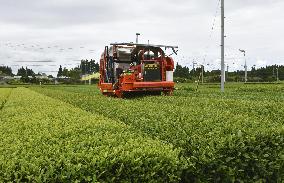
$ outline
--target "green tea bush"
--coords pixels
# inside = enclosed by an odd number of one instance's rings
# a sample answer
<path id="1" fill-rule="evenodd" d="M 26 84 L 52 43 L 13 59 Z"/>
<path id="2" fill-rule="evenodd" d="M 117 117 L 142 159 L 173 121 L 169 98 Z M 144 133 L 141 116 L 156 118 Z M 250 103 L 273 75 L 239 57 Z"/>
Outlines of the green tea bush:
<path id="1" fill-rule="evenodd" d="M 181 157 L 187 159 L 187 168 L 183 173 L 181 179 L 185 182 L 199 181 L 212 182 L 216 181 L 221 182 L 230 182 L 239 181 L 252 182 L 256 181 L 275 182 L 282 180 L 284 176 L 284 167 L 283 163 L 284 157 L 284 130 L 283 126 L 284 116 L 284 106 L 280 105 L 275 105 L 268 100 L 254 101 L 242 99 L 231 99 L 221 96 L 216 98 L 206 92 L 200 96 L 196 94 L 185 97 L 148 97 L 129 100 L 125 100 L 105 97 L 97 94 L 91 95 L 90 90 L 86 88 L 80 89 L 76 88 L 72 93 L 72 88 L 55 88 L 51 89 L 37 88 L 33 89 L 44 94 L 64 101 L 96 114 L 101 114 L 110 118 L 118 119 L 131 126 L 133 131 L 137 132 L 141 132 L 151 137 L 173 145 L 178 148 L 182 148 Z"/>
<path id="2" fill-rule="evenodd" d="M 0 88 L 0 110 L 3 108 L 7 100 L 7 99 L 9 96 L 12 90 L 11 88 Z"/>
<path id="3" fill-rule="evenodd" d="M 181 164 L 178 149 L 173 149 L 172 145 L 160 142 L 131 131 L 127 125 L 101 116 L 89 113 L 64 102 L 39 94 L 28 89 L 21 88 L 14 89 L 9 99 L 0 113 L 0 182 L 7 182 L 11 181 L 16 182 L 176 182 L 180 181 L 181 173 L 184 165 Z"/>

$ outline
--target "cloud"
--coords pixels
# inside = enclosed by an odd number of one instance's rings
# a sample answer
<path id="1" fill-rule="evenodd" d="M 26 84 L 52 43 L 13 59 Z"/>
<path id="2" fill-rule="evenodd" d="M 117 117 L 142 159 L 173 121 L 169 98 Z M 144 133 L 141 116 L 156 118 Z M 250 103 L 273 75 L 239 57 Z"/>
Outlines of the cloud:
<path id="1" fill-rule="evenodd" d="M 54 60 L 56 66 L 33 67 L 38 70 L 57 70 L 60 64 L 70 68 L 70 60 L 79 60 L 83 58 L 94 58 L 98 60 L 105 45 L 111 42 L 122 42 L 135 41 L 135 32 L 141 32 L 140 42 L 159 44 L 179 45 L 179 54 L 175 59 L 181 64 L 190 64 L 194 60 L 200 63 L 213 65 L 211 69 L 218 68 L 220 55 L 220 12 L 217 8 L 218 0 L 175 0 L 146 0 L 142 1 L 134 0 L 83 0 L 20 0 L 0 0 L 0 64 L 11 64 L 16 60 Z M 226 62 L 233 68 L 242 70 L 243 60 L 238 48 L 246 49 L 248 55 L 247 59 L 249 64 L 264 64 L 257 60 L 265 60 L 265 64 L 283 63 L 284 57 L 282 53 L 284 42 L 284 26 L 282 22 L 284 18 L 284 2 L 280 0 L 240 0 L 236 1 L 225 1 L 226 23 Z M 218 13 L 213 31 L 211 29 L 216 9 Z M 9 42 L 16 47 L 11 47 L 4 45 Z M 23 43 L 27 46 L 15 46 Z M 30 47 L 37 44 L 37 47 Z"/>

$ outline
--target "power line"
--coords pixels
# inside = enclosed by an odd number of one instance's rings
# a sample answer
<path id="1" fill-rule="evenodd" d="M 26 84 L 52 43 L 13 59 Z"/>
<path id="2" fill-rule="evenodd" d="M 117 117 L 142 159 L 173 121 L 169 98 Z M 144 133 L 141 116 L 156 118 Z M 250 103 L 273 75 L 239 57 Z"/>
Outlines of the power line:
<path id="1" fill-rule="evenodd" d="M 210 40 L 211 40 L 215 29 L 216 21 L 220 8 L 220 1 L 222 0 L 218 0 L 217 5 L 214 16 L 212 25 L 210 30 L 209 39 Z M 209 44 L 210 44 L 208 40 L 208 43 L 205 48 L 205 52 L 203 60 L 204 60 L 204 63 L 208 55 Z"/>

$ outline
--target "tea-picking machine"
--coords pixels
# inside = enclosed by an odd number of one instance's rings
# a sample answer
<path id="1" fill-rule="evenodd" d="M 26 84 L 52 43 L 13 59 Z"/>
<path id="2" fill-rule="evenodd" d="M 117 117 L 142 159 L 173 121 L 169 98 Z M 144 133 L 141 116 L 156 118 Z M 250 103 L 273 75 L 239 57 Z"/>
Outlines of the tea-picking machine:
<path id="1" fill-rule="evenodd" d="M 173 93 L 175 82 L 174 84 L 173 78 L 174 60 L 169 56 L 167 56 L 162 48 L 166 49 L 170 49 L 176 54 L 178 46 L 153 45 L 147 44 L 121 43 L 113 43 L 108 46 L 106 46 L 104 51 L 101 56 L 100 63 L 100 77 L 98 87 L 99 85 L 100 90 L 104 95 L 111 96 L 123 97 L 127 94 L 146 93 L 161 94 L 162 92 L 166 95 L 172 95 Z"/>

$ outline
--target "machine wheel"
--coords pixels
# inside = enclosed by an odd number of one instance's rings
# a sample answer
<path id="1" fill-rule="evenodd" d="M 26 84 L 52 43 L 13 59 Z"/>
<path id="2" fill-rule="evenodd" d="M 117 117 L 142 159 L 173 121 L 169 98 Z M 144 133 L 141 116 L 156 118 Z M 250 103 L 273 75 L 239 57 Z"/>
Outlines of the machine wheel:
<path id="1" fill-rule="evenodd" d="M 123 98 L 124 96 L 124 92 L 123 92 L 119 90 L 115 90 L 115 95 L 119 98 Z"/>
<path id="2" fill-rule="evenodd" d="M 173 94 L 173 90 L 168 90 L 170 91 L 163 91 L 164 95 L 167 96 L 172 96 Z"/>
<path id="3" fill-rule="evenodd" d="M 111 97 L 113 95 L 110 93 L 103 93 L 103 95 L 107 97 Z"/>
<path id="4" fill-rule="evenodd" d="M 149 94 L 155 96 L 160 96 L 161 95 L 161 91 L 150 91 Z"/>

